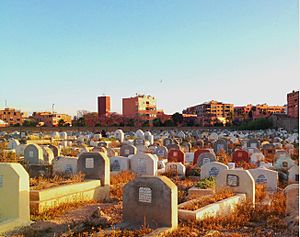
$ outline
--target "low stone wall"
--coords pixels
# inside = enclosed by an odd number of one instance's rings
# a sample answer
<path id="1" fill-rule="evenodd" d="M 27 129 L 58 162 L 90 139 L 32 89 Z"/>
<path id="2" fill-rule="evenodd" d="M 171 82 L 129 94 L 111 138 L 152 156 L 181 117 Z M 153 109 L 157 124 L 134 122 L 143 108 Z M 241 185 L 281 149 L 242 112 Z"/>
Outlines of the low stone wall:
<path id="1" fill-rule="evenodd" d="M 235 196 L 231 197 L 225 199 L 212 204 L 210 204 L 197 210 L 193 211 L 182 209 L 186 206 L 196 202 L 196 199 L 191 200 L 178 205 L 178 215 L 179 219 L 184 220 L 201 220 L 207 218 L 205 217 L 210 217 L 225 216 L 229 214 L 233 211 L 234 211 L 237 205 L 238 204 L 246 200 L 246 194 L 236 194 Z"/>
<path id="2" fill-rule="evenodd" d="M 30 190 L 30 213 L 40 213 L 50 208 L 56 207 L 63 203 L 68 203 L 73 202 L 94 200 L 99 201 L 105 200 L 109 198 L 109 189 L 110 189 L 109 185 L 101 186 L 100 180 L 87 180 L 87 181 L 80 183 L 63 185 L 47 189 L 39 190 Z"/>

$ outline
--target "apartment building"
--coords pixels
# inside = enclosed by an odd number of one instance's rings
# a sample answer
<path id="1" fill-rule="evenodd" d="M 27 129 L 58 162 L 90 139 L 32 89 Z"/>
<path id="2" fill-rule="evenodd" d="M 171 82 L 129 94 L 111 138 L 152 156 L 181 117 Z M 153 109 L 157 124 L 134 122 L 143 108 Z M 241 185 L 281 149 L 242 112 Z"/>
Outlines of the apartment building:
<path id="1" fill-rule="evenodd" d="M 190 107 L 184 110 L 183 109 L 183 114 L 196 114 L 198 118 L 199 121 L 201 121 L 202 126 L 211 126 L 215 124 L 216 123 L 220 123 L 220 122 L 224 124 L 232 120 L 233 118 L 234 112 L 234 108 L 233 104 L 224 103 L 212 100 L 212 101 L 207 102 L 202 104 Z"/>
<path id="2" fill-rule="evenodd" d="M 135 118 L 135 119 L 146 120 L 152 120 L 156 118 L 157 116 L 156 98 L 152 96 L 148 95 L 136 95 L 138 96 L 127 98 L 123 98 L 122 101 L 122 112 L 124 117 Z"/>
<path id="3" fill-rule="evenodd" d="M 287 113 L 288 117 L 297 118 L 299 118 L 299 91 L 292 91 L 292 92 L 287 94 Z"/>
<path id="4" fill-rule="evenodd" d="M 5 108 L 0 110 L 0 119 L 6 123 L 9 125 L 7 126 L 22 125 L 25 117 L 27 117 L 27 113 L 22 112 L 13 108 Z"/>
<path id="5" fill-rule="evenodd" d="M 60 120 L 63 120 L 65 125 L 66 124 L 72 125 L 72 117 L 66 114 L 61 114 L 50 112 L 34 112 L 32 115 L 32 116 L 40 125 L 51 126 L 55 127 L 59 125 Z"/>

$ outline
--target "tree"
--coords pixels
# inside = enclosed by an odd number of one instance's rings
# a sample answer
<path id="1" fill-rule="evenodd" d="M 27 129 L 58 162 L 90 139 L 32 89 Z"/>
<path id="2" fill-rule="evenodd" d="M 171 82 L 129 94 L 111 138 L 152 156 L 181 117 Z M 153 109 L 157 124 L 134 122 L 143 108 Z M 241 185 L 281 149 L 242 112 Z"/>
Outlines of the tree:
<path id="1" fill-rule="evenodd" d="M 24 119 L 23 126 L 26 127 L 34 127 L 38 124 L 37 123 L 35 120 L 27 119 L 25 121 Z"/>
<path id="2" fill-rule="evenodd" d="M 161 118 L 155 118 L 152 122 L 153 126 L 156 127 L 161 127 L 163 125 L 160 119 Z"/>
<path id="3" fill-rule="evenodd" d="M 65 125 L 65 121 L 62 119 L 61 118 L 58 122 L 58 126 L 61 127 L 63 127 Z"/>
<path id="4" fill-rule="evenodd" d="M 85 125 L 85 118 L 83 117 L 78 118 L 75 122 L 75 126 L 82 127 L 86 126 Z"/>
<path id="5" fill-rule="evenodd" d="M 172 119 L 175 126 L 176 125 L 177 126 L 183 122 L 183 118 L 182 114 L 181 114 L 177 112 L 176 113 L 172 115 Z"/>
<path id="6" fill-rule="evenodd" d="M 174 124 L 173 120 L 169 119 L 171 120 L 166 120 L 163 125 L 167 127 L 171 127 L 175 125 Z"/>

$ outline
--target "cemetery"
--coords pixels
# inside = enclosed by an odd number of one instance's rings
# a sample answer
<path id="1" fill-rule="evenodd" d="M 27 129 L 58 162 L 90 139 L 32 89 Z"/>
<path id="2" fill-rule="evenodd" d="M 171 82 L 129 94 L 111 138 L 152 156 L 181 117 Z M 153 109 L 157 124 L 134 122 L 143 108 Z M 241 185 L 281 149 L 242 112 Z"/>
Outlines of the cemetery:
<path id="1" fill-rule="evenodd" d="M 213 129 L 209 130 L 182 130 L 178 129 L 145 131 L 141 130 L 126 132 L 118 129 L 103 136 L 99 133 L 74 131 L 47 133 L 39 133 L 29 132 L 21 137 L 16 133 L 0 132 L 0 235 L 9 236 L 168 236 L 208 236 L 213 231 L 220 236 L 298 236 L 299 204 L 299 134 L 285 132 L 281 130 L 235 131 Z"/>

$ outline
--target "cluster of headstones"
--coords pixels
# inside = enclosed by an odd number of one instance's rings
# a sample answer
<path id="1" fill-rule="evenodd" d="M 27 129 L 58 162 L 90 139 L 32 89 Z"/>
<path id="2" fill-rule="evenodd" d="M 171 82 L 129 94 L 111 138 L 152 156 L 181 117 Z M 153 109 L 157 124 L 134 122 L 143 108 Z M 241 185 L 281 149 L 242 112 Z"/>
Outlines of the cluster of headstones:
<path id="1" fill-rule="evenodd" d="M 299 168 L 291 158 L 294 148 L 293 143 L 298 143 L 298 136 L 294 134 L 289 134 L 284 131 L 279 132 L 270 130 L 262 132 L 235 132 L 224 131 L 220 132 L 214 131 L 209 132 L 191 131 L 161 131 L 145 132 L 141 130 L 125 133 L 119 129 L 114 132 L 107 133 L 106 137 L 117 139 L 121 145 L 117 148 L 112 148 L 108 140 L 103 141 L 101 134 L 86 133 L 70 134 L 52 134 L 52 139 L 71 139 L 81 150 L 78 157 L 64 157 L 59 155 L 59 148 L 52 145 L 42 146 L 31 144 L 24 146 L 24 160 L 31 168 L 37 167 L 37 176 L 44 172 L 43 168 L 51 166 L 54 172 L 75 173 L 80 171 L 85 173 L 87 179 L 100 179 L 103 185 L 109 184 L 110 173 L 116 173 L 122 171 L 130 170 L 137 174 L 138 178 L 126 185 L 124 189 L 123 205 L 124 211 L 124 221 L 134 222 L 148 218 L 148 225 L 153 220 L 161 226 L 177 226 L 177 220 L 177 196 L 177 187 L 166 178 L 157 175 L 165 172 L 174 171 L 178 174 L 184 176 L 187 164 L 200 168 L 200 178 L 215 177 L 217 181 L 217 189 L 229 186 L 236 192 L 244 192 L 251 201 L 255 202 L 255 183 L 265 185 L 270 190 L 276 190 L 278 181 L 278 170 L 288 170 L 289 183 L 299 183 Z M 226 165 L 216 160 L 219 153 L 226 153 L 231 155 L 232 161 Z M 245 170 L 234 166 L 241 162 L 256 164 L 258 168 Z M 10 139 L 9 144 L 9 149 L 17 149 L 20 145 L 16 139 Z M 273 163 L 265 162 L 265 158 L 273 155 Z M 162 206 L 165 211 L 161 214 Z M 161 202 L 162 197 L 167 200 Z M 35 176 L 33 171 L 30 176 Z"/>

